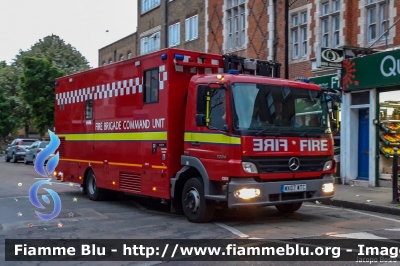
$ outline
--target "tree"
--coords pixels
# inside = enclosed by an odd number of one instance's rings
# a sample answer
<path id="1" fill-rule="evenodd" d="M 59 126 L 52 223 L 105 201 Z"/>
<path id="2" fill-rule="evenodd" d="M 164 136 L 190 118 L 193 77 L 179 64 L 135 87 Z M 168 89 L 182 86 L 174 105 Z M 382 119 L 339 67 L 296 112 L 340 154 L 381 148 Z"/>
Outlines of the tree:
<path id="1" fill-rule="evenodd" d="M 15 129 L 15 125 L 11 118 L 12 109 L 10 105 L 10 103 L 6 98 L 3 92 L 0 89 L 0 137 L 3 138 L 5 137 Z"/>
<path id="2" fill-rule="evenodd" d="M 25 135 L 27 136 L 31 118 L 30 115 L 29 107 L 24 103 L 20 97 L 21 91 L 19 81 L 22 73 L 17 68 L 13 66 L 8 66 L 4 61 L 0 61 L 0 91 L 2 91 L 6 101 L 8 101 L 12 111 L 10 114 L 9 118 L 13 123 L 14 128 L 11 132 L 15 131 L 17 127 L 21 127 L 25 128 Z"/>
<path id="3" fill-rule="evenodd" d="M 42 138 L 47 128 L 54 125 L 54 114 L 55 92 L 54 86 L 56 77 L 57 78 L 65 74 L 64 72 L 53 66 L 51 60 L 46 58 L 37 58 L 26 57 L 22 58 L 23 66 L 23 75 L 21 79 L 22 98 L 30 108 L 30 113 L 32 116 L 32 122 L 34 126 Z"/>
<path id="4" fill-rule="evenodd" d="M 13 64 L 20 69 L 24 68 L 23 67 L 23 57 L 27 57 L 46 58 L 50 59 L 53 65 L 68 75 L 81 71 L 89 69 L 90 67 L 86 58 L 74 47 L 68 44 L 57 35 L 49 35 L 41 39 L 30 48 L 29 50 L 25 51 L 20 50 L 20 53 L 16 57 Z"/>

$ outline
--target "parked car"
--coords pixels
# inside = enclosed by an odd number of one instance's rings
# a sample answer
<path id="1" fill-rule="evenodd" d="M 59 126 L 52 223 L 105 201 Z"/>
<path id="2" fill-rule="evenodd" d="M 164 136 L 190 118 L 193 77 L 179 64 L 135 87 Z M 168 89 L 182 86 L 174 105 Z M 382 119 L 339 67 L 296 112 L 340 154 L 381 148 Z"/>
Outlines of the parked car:
<path id="1" fill-rule="evenodd" d="M 30 139 L 16 138 L 12 143 L 8 145 L 8 147 L 5 152 L 5 161 L 8 162 L 12 161 L 11 162 L 15 163 L 20 160 L 24 160 L 26 153 L 26 147 L 31 145 L 35 142 L 39 140 L 35 139 Z"/>
<path id="2" fill-rule="evenodd" d="M 37 154 L 47 147 L 49 143 L 49 141 L 35 141 L 31 146 L 27 147 L 27 151 L 24 159 L 24 163 L 26 164 L 33 163 L 34 165 L 36 158 Z"/>

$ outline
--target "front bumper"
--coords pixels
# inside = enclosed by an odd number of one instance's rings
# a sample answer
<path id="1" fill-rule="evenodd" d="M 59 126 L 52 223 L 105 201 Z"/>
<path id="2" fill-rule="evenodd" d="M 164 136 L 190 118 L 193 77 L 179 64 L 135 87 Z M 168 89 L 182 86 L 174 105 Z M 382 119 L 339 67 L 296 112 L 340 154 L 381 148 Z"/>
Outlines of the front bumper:
<path id="1" fill-rule="evenodd" d="M 228 208 L 236 208 L 252 206 L 268 206 L 288 203 L 312 201 L 332 198 L 335 192 L 327 193 L 322 192 L 322 185 L 326 183 L 334 183 L 334 179 L 332 175 L 324 175 L 322 179 L 301 180 L 291 181 L 267 182 L 257 182 L 253 179 L 236 178 L 232 178 L 228 185 Z M 260 196 L 250 199 L 242 199 L 234 196 L 234 192 L 243 188 L 250 188 L 259 189 L 261 192 Z M 297 184 L 307 184 L 307 190 L 302 192 L 290 192 L 282 193 L 281 189 L 283 185 L 294 185 Z"/>

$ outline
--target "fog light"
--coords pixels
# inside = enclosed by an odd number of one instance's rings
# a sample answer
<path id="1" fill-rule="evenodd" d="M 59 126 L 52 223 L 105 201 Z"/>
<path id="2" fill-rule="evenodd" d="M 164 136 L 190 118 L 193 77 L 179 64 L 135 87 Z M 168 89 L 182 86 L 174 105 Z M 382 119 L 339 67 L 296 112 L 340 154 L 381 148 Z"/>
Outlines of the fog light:
<path id="1" fill-rule="evenodd" d="M 325 183 L 327 184 L 323 184 L 322 187 L 322 191 L 325 193 L 330 193 L 334 191 L 334 184 L 332 183 Z"/>
<path id="2" fill-rule="evenodd" d="M 244 171 L 248 173 L 258 173 L 258 171 L 256 167 L 253 163 L 247 162 L 242 162 L 242 166 Z"/>
<path id="3" fill-rule="evenodd" d="M 327 161 L 324 166 L 323 169 L 323 171 L 331 170 L 333 165 L 333 161 L 331 160 L 329 161 Z"/>
<path id="4" fill-rule="evenodd" d="M 250 188 L 251 189 L 245 188 L 238 190 L 234 192 L 234 196 L 238 198 L 247 199 L 255 198 L 256 197 L 260 196 L 260 189 L 256 189 Z"/>
<path id="5" fill-rule="evenodd" d="M 57 175 L 57 172 L 55 171 L 54 170 L 53 174 L 56 178 Z"/>

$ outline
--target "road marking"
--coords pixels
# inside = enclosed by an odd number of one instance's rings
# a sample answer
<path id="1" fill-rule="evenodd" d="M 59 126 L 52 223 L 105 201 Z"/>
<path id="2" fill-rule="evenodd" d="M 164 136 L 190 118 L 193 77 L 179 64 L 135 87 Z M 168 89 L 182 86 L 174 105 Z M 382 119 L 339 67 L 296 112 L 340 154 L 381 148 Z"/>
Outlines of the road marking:
<path id="1" fill-rule="evenodd" d="M 393 228 L 389 229 L 385 229 L 385 230 L 390 231 L 400 231 L 400 228 Z"/>
<path id="2" fill-rule="evenodd" d="M 364 232 L 355 232 L 357 233 L 339 234 L 335 235 L 331 235 L 329 236 L 339 237 L 355 239 L 387 239 L 389 238 L 380 237 L 373 234 L 368 233 Z"/>
<path id="3" fill-rule="evenodd" d="M 357 213 L 373 217 L 377 218 L 394 222 L 399 223 L 400 223 L 400 220 L 398 220 L 391 218 L 375 215 L 358 211 L 353 210 L 344 208 L 341 209 L 347 211 L 355 213 Z M 320 208 L 333 209 L 337 210 L 341 208 L 337 207 L 332 207 L 316 205 L 305 205 L 303 206 L 309 207 Z"/>
<path id="4" fill-rule="evenodd" d="M 216 225 L 221 227 L 225 229 L 226 229 L 236 235 L 243 238 L 248 238 L 249 236 L 234 228 L 230 226 L 220 223 L 213 223 L 216 224 Z"/>
<path id="5" fill-rule="evenodd" d="M 50 180 L 54 180 L 51 178 L 34 178 L 37 179 L 46 180 L 50 182 L 51 184 L 62 185 L 71 186 L 70 183 L 66 184 L 67 183 L 57 183 Z M 72 186 L 80 187 L 80 185 L 78 184 L 74 185 Z"/>

